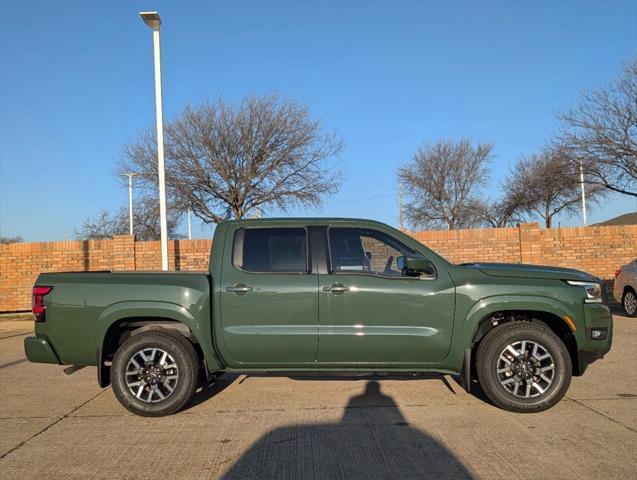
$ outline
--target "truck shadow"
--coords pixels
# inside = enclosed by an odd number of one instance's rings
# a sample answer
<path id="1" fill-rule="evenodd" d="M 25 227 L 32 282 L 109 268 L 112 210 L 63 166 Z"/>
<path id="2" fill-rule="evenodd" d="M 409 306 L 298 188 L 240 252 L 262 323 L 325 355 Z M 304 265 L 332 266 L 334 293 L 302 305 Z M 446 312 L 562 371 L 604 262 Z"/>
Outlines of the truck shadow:
<path id="1" fill-rule="evenodd" d="M 439 440 L 411 426 L 404 417 L 392 397 L 382 393 L 379 382 L 372 380 L 366 384 L 365 392 L 350 399 L 339 422 L 333 423 L 317 422 L 297 424 L 280 427 L 270 431 L 257 440 L 230 468 L 221 478 L 225 479 L 302 478 L 402 478 L 447 478 L 451 479 L 474 478 L 466 466 Z"/>
<path id="2" fill-rule="evenodd" d="M 184 410 L 190 409 L 207 401 L 218 394 L 240 378 L 239 384 L 252 377 L 263 377 L 282 376 L 297 381 L 333 381 L 337 380 L 358 381 L 368 381 L 372 379 L 396 380 L 407 381 L 438 380 L 445 385 L 451 394 L 456 395 L 458 391 L 464 391 L 461 378 L 457 376 L 451 376 L 453 382 L 449 382 L 444 375 L 432 373 L 408 374 L 381 374 L 377 373 L 361 374 L 350 374 L 344 373 L 328 374 L 319 372 L 315 373 L 308 372 L 303 374 L 267 373 L 257 373 L 243 374 L 225 373 L 213 381 L 204 384 L 200 387 Z M 474 397 L 489 405 L 493 405 L 481 388 L 477 381 L 473 379 L 470 394 Z"/>
<path id="3" fill-rule="evenodd" d="M 296 381 L 331 381 L 338 380 L 357 381 L 375 379 L 409 381 L 436 380 L 441 381 L 447 388 L 451 394 L 455 395 L 459 392 L 464 392 L 463 379 L 457 375 L 449 375 L 453 382 L 449 382 L 446 375 L 435 373 L 417 373 L 409 374 L 405 373 L 401 374 L 383 373 L 333 373 L 329 374 L 322 372 L 309 372 L 301 374 L 292 373 L 288 374 L 282 373 L 271 373 L 261 373 L 245 374 L 243 379 L 238 382 L 242 383 L 250 377 L 262 377 L 283 376 Z M 471 382 L 470 395 L 479 400 L 492 406 L 493 404 L 483 391 L 475 378 L 472 378 Z"/>
<path id="4" fill-rule="evenodd" d="M 184 410 L 187 410 L 203 403 L 220 393 L 228 387 L 239 378 L 238 374 L 226 373 L 213 381 L 202 384 L 193 396 L 193 397 Z"/>

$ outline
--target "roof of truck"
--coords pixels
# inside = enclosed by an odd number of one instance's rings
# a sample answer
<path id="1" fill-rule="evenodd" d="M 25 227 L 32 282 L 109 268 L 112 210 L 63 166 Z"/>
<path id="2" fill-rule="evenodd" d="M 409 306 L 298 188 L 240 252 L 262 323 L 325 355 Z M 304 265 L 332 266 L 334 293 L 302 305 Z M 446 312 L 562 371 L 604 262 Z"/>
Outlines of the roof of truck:
<path id="1" fill-rule="evenodd" d="M 308 223 L 312 224 L 321 223 L 345 223 L 349 222 L 356 223 L 366 222 L 378 224 L 382 222 L 370 219 L 360 218 L 332 217 L 271 217 L 266 218 L 254 218 L 234 220 L 227 220 L 221 223 L 282 223 L 286 222 L 295 223 Z"/>

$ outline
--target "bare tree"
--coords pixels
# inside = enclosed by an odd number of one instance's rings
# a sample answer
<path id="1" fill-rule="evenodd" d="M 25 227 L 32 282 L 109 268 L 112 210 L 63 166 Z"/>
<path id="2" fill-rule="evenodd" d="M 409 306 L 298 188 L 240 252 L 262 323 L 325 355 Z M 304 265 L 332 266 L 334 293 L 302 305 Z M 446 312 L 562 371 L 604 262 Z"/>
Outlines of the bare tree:
<path id="1" fill-rule="evenodd" d="M 482 224 L 495 228 L 501 228 L 515 225 L 522 220 L 523 206 L 519 204 L 519 199 L 514 198 L 506 193 L 503 198 L 491 202 L 485 201 L 477 204 L 477 216 Z"/>
<path id="2" fill-rule="evenodd" d="M 125 235 L 129 233 L 129 216 L 128 208 L 123 207 L 114 214 L 102 209 L 94 219 L 88 219 L 75 232 L 78 239 L 86 240 L 91 239 L 105 239 L 110 238 L 114 235 Z M 156 240 L 160 238 L 159 204 L 156 198 L 145 196 L 136 201 L 133 214 L 134 234 L 138 240 Z M 170 239 L 184 238 L 177 231 L 180 219 L 179 209 L 169 208 L 167 217 L 168 235 Z"/>
<path id="3" fill-rule="evenodd" d="M 177 118 L 165 126 L 165 151 L 167 188 L 176 208 L 183 211 L 189 209 L 206 223 L 217 223 L 228 218 L 242 218 L 251 212 L 266 210 L 273 207 L 283 210 L 296 205 L 320 205 L 323 196 L 337 192 L 340 172 L 326 162 L 341 151 L 343 145 L 334 136 L 323 131 L 319 122 L 311 118 L 306 107 L 274 95 L 263 97 L 248 96 L 236 106 L 220 100 L 214 104 L 207 103 L 195 108 L 187 106 Z M 157 181 L 156 143 L 153 131 L 147 131 L 124 149 L 124 157 L 120 165 L 121 171 L 133 171 L 139 175 L 146 188 L 155 189 Z"/>
<path id="4" fill-rule="evenodd" d="M 581 188 L 578 174 L 573 171 L 568 153 L 559 149 L 546 149 L 542 153 L 530 155 L 519 160 L 510 174 L 505 185 L 508 201 L 513 205 L 518 205 L 518 209 L 533 217 L 539 217 L 543 219 L 546 228 L 551 228 L 554 216 L 560 213 L 569 215 L 579 210 L 581 197 Z M 603 192 L 600 187 L 590 184 L 587 188 L 587 198 L 591 206 Z"/>
<path id="5" fill-rule="evenodd" d="M 624 194 L 637 196 L 637 57 L 624 67 L 623 75 L 612 84 L 583 94 L 578 105 L 559 115 L 562 124 L 560 143 L 568 147 L 573 167 L 578 169 L 581 162 L 588 183 Z"/>
<path id="6" fill-rule="evenodd" d="M 21 243 L 23 242 L 23 238 L 21 236 L 9 237 L 4 236 L 0 236 L 0 244 L 6 244 Z"/>
<path id="7" fill-rule="evenodd" d="M 452 229 L 474 226 L 480 222 L 481 201 L 478 194 L 489 179 L 489 171 L 488 164 L 493 146 L 489 143 L 479 144 L 474 147 L 468 139 L 461 139 L 457 141 L 448 140 L 422 146 L 413 154 L 411 162 L 398 170 L 398 178 L 405 190 L 408 200 L 406 206 L 407 218 L 414 226 L 432 228 L 446 227 Z"/>
<path id="8" fill-rule="evenodd" d="M 95 239 L 98 240 L 110 238 L 114 235 L 125 234 L 117 230 L 117 223 L 115 220 L 107 210 L 101 210 L 94 219 L 89 219 L 85 220 L 79 229 L 75 229 L 76 238 L 83 240 Z"/>

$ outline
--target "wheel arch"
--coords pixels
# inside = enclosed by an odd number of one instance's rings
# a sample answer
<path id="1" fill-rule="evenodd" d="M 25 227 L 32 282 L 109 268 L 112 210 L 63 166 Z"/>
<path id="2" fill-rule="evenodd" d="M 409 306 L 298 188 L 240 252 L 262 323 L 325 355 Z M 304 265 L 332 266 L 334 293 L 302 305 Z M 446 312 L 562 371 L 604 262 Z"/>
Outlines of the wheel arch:
<path id="1" fill-rule="evenodd" d="M 472 342 L 472 358 L 478 346 L 487 333 L 494 328 L 503 324 L 514 322 L 533 322 L 540 323 L 546 326 L 560 339 L 567 349 L 572 362 L 572 375 L 580 375 L 579 363 L 577 351 L 577 339 L 565 320 L 552 312 L 536 310 L 501 310 L 487 315 L 481 319 L 475 332 Z"/>
<path id="2" fill-rule="evenodd" d="M 569 325 L 567 318 L 573 323 L 573 319 L 578 317 L 569 307 L 556 299 L 545 297 L 528 296 L 512 297 L 499 297 L 495 296 L 484 299 L 476 303 L 465 318 L 465 328 L 473 333 L 467 343 L 473 357 L 478 344 L 491 329 L 499 325 L 513 321 L 533 321 L 542 323 L 552 330 L 562 341 L 566 346 L 572 361 L 573 369 L 573 375 L 579 375 L 580 371 L 577 350 L 577 335 Z"/>
<path id="3" fill-rule="evenodd" d="M 110 362 L 119 345 L 130 336 L 153 330 L 167 330 L 175 332 L 187 338 L 193 345 L 208 372 L 222 369 L 221 363 L 215 355 L 212 345 L 212 339 L 207 337 L 201 328 L 201 321 L 210 322 L 210 319 L 197 319 L 186 309 L 182 306 L 166 302 L 123 302 L 111 306 L 104 311 L 98 320 L 95 334 L 96 338 L 97 350 L 98 383 L 103 387 L 107 386 L 110 382 Z"/>

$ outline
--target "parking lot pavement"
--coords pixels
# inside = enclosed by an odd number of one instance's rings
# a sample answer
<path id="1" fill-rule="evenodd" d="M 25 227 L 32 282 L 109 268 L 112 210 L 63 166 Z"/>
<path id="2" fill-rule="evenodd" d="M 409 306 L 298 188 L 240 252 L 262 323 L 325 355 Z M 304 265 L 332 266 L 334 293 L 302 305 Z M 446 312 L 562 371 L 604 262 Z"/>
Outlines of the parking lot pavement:
<path id="1" fill-rule="evenodd" d="M 478 397 L 466 394 L 451 377 L 421 376 L 402 378 L 376 376 L 356 377 L 293 377 L 269 375 L 223 375 L 216 384 L 199 392 L 193 406 L 172 417 L 152 419 L 133 416 L 119 406 L 110 388 L 98 388 L 94 368 L 86 368 L 68 377 L 59 366 L 30 364 L 23 356 L 22 341 L 31 323 L 0 324 L 0 479 L 103 478 L 244 478 L 483 478 L 532 479 L 637 478 L 637 320 L 615 316 L 614 346 L 605 359 L 591 366 L 584 377 L 574 378 L 566 399 L 551 410 L 538 414 L 513 414 L 497 409 Z"/>

